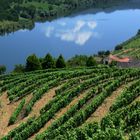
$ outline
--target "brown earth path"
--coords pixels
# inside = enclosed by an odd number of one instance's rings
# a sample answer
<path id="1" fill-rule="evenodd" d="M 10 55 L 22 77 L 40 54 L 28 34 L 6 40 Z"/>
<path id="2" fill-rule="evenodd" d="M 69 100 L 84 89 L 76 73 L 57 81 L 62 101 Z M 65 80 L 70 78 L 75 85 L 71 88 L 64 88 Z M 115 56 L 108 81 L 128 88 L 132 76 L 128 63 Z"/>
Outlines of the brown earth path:
<path id="1" fill-rule="evenodd" d="M 18 101 L 13 103 L 10 103 L 8 97 L 7 98 L 7 94 L 5 91 L 5 94 L 4 92 L 0 98 L 1 105 L 0 112 L 0 137 L 8 133 L 7 132 L 7 131 L 12 129 L 16 127 L 16 124 L 9 126 L 8 125 L 9 120 L 13 112 L 17 107 L 19 104 L 21 100 Z M 26 101 L 31 98 L 30 96 L 32 95 L 28 95 L 26 98 Z"/>
<path id="2" fill-rule="evenodd" d="M 55 90 L 56 90 L 60 87 L 56 87 L 51 89 L 47 92 L 49 93 L 44 94 L 44 95 L 41 99 L 36 102 L 32 109 L 31 114 L 30 112 L 29 117 L 33 116 L 36 115 L 34 116 L 39 116 L 40 114 L 40 110 L 51 100 L 52 100 L 55 95 Z"/>
<path id="3" fill-rule="evenodd" d="M 138 97 L 137 97 L 135 101 L 140 101 L 140 96 Z"/>

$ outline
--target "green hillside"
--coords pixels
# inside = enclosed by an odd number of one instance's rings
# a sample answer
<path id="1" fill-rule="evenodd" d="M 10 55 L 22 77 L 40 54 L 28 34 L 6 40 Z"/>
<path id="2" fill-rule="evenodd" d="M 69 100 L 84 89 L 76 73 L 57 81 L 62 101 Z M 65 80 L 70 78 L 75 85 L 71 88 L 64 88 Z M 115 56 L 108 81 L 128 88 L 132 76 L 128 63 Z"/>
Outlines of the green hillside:
<path id="1" fill-rule="evenodd" d="M 99 67 L 85 68 L 57 69 L 40 71 L 30 72 L 22 74 L 18 74 L 0 75 L 0 89 L 1 93 L 0 100 L 0 136 L 2 140 L 25 140 L 29 139 L 42 140 L 90 140 L 90 139 L 97 140 L 124 140 L 122 139 L 136 140 L 140 140 L 140 85 L 140 69 L 124 69 L 112 68 L 105 66 L 97 66 Z"/>
<path id="2" fill-rule="evenodd" d="M 140 34 L 138 33 L 137 35 L 127 41 L 126 41 L 123 43 L 117 46 L 115 51 L 112 53 L 114 54 L 121 57 L 128 56 L 132 58 L 136 58 L 139 59 L 140 57 Z"/>

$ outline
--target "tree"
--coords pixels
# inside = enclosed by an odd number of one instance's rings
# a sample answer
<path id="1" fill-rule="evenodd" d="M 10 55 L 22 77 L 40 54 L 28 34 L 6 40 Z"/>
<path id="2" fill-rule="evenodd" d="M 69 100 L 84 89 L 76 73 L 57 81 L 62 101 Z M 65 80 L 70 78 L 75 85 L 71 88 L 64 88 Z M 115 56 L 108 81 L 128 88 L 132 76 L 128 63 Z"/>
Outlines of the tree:
<path id="1" fill-rule="evenodd" d="M 97 64 L 97 63 L 93 56 L 90 56 L 87 61 L 86 64 L 86 66 L 91 67 L 92 66 L 96 66 Z"/>
<path id="2" fill-rule="evenodd" d="M 119 50 L 123 49 L 123 46 L 121 45 L 117 45 L 115 48 L 115 50 Z"/>
<path id="3" fill-rule="evenodd" d="M 13 71 L 15 73 L 21 73 L 25 72 L 25 66 L 21 64 L 17 65 L 15 65 L 15 67 Z"/>
<path id="4" fill-rule="evenodd" d="M 3 65 L 1 65 L 0 68 L 0 75 L 5 73 L 6 71 L 6 67 Z"/>
<path id="5" fill-rule="evenodd" d="M 26 71 L 30 71 L 39 70 L 41 69 L 41 65 L 39 60 L 35 54 L 34 54 L 30 56 L 29 56 L 26 61 Z"/>
<path id="6" fill-rule="evenodd" d="M 117 62 L 116 61 L 112 61 L 109 65 L 111 67 L 113 67 L 117 66 Z"/>
<path id="7" fill-rule="evenodd" d="M 88 56 L 84 55 L 75 55 L 75 56 L 67 61 L 67 65 L 70 67 L 79 67 L 86 66 L 86 61 L 87 63 Z"/>
<path id="8" fill-rule="evenodd" d="M 60 55 L 57 60 L 56 63 L 56 68 L 65 68 L 66 66 L 65 60 L 64 59 L 62 55 Z"/>
<path id="9" fill-rule="evenodd" d="M 102 57 L 110 55 L 110 51 L 108 50 L 106 51 L 100 51 L 98 52 L 98 56 Z"/>
<path id="10" fill-rule="evenodd" d="M 140 28 L 137 33 L 137 35 L 140 35 Z"/>
<path id="11" fill-rule="evenodd" d="M 42 67 L 43 69 L 54 68 L 55 66 L 55 62 L 52 56 L 48 53 L 45 57 L 42 63 Z"/>
<path id="12" fill-rule="evenodd" d="M 105 56 L 109 56 L 110 55 L 110 51 L 108 49 L 105 53 Z"/>

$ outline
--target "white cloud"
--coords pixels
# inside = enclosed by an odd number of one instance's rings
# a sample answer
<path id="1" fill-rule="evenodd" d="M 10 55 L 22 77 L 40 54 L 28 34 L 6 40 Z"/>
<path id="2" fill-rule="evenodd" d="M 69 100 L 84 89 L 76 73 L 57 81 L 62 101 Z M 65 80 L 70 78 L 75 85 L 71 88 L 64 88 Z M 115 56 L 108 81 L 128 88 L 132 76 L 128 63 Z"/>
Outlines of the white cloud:
<path id="1" fill-rule="evenodd" d="M 29 30 L 25 29 L 21 29 L 21 30 L 18 31 L 20 32 L 27 32 Z"/>
<path id="2" fill-rule="evenodd" d="M 75 28 L 74 26 L 73 32 L 77 32 L 81 30 L 82 28 L 83 26 L 84 28 L 85 23 L 86 22 L 82 20 L 78 20 L 76 23 Z"/>
<path id="3" fill-rule="evenodd" d="M 46 37 L 50 37 L 54 30 L 54 27 L 50 26 L 45 29 L 45 33 Z"/>
<path id="4" fill-rule="evenodd" d="M 73 41 L 74 39 L 74 37 L 72 33 L 62 33 L 64 34 L 59 34 L 56 36 L 61 38 L 61 40 L 69 41 Z"/>
<path id="5" fill-rule="evenodd" d="M 97 26 L 97 22 L 93 21 L 89 21 L 87 24 L 90 29 L 95 29 Z"/>
<path id="6" fill-rule="evenodd" d="M 58 22 L 58 24 L 62 26 L 66 26 L 66 22 L 60 22 L 62 21 Z"/>
<path id="7" fill-rule="evenodd" d="M 71 32 L 66 32 L 62 34 L 57 34 L 57 38 L 58 36 L 61 40 L 73 42 L 79 45 L 84 45 L 91 37 L 93 33 L 92 32 L 88 32 L 84 31 L 83 32 L 79 32 L 75 33 Z"/>
<path id="8" fill-rule="evenodd" d="M 83 33 L 78 33 L 78 34 L 75 41 L 77 43 L 75 44 L 83 45 L 90 39 L 93 33 L 91 32 L 81 32 Z"/>
<path id="9" fill-rule="evenodd" d="M 74 28 L 68 30 L 64 30 L 60 32 L 62 33 L 57 33 L 56 37 L 60 38 L 61 40 L 73 42 L 79 45 L 83 45 L 89 40 L 93 33 L 89 31 L 82 31 L 82 29 L 86 24 L 86 22 L 82 20 L 78 20 L 75 25 Z"/>

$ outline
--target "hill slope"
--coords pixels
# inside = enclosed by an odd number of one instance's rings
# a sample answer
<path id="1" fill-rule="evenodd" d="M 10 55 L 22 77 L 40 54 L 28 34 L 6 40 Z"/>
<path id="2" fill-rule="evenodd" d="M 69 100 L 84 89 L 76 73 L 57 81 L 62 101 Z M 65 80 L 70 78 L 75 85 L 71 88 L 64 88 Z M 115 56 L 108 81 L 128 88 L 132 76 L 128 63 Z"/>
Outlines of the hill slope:
<path id="1" fill-rule="evenodd" d="M 139 138 L 140 124 L 140 79 L 140 69 L 122 69 L 103 67 L 96 67 L 94 68 L 83 68 L 71 69 L 53 70 L 39 71 L 22 74 L 13 74 L 0 76 L 0 86 L 1 94 L 0 101 L 1 105 L 0 114 L 0 136 L 2 140 L 18 140 L 35 139 L 39 140 L 62 139 L 80 139 L 81 136 L 84 139 L 108 139 Z"/>
<path id="2" fill-rule="evenodd" d="M 131 58 L 135 58 L 139 59 L 140 57 L 140 34 L 138 33 L 137 35 L 128 40 L 121 44 L 117 46 L 115 51 L 112 53 L 120 57 L 128 56 L 127 57 L 129 56 Z"/>

